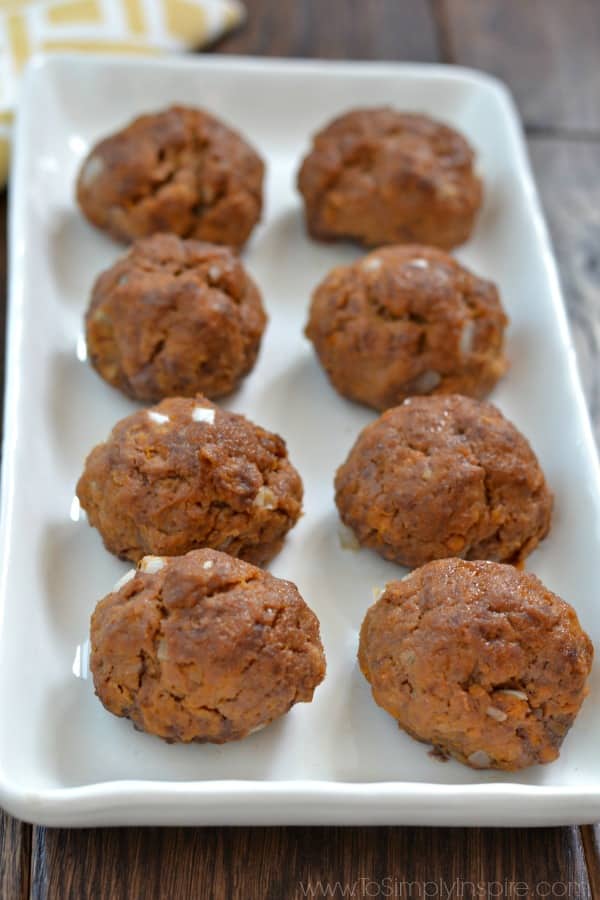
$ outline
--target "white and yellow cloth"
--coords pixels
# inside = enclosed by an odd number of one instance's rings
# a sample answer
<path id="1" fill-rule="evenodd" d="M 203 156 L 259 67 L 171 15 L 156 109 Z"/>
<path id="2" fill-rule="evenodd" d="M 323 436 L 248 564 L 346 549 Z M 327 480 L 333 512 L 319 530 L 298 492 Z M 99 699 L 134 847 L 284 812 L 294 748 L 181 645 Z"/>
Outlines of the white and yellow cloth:
<path id="1" fill-rule="evenodd" d="M 5 181 L 8 169 L 11 127 L 21 73 L 28 59 L 37 52 L 83 51 L 98 53 L 125 53 L 152 54 L 196 48 L 214 39 L 243 20 L 245 13 L 241 0 L 0 0 L 0 188 Z"/>

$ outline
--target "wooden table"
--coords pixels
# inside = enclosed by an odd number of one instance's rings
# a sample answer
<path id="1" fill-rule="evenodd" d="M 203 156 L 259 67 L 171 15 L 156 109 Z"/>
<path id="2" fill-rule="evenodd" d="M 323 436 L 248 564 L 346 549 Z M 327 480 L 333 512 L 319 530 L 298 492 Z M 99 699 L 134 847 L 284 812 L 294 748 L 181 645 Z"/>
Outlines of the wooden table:
<path id="1" fill-rule="evenodd" d="M 31 827 L 0 813 L 0 900 L 85 898 L 118 900 L 195 898 L 283 900 L 305 896 L 310 884 L 340 882 L 353 897 L 600 897 L 600 828 L 572 827 L 550 829 L 300 828 L 105 829 L 72 831 Z M 506 80 L 515 94 L 526 127 L 529 147 L 556 249 L 587 396 L 598 437 L 600 427 L 600 5 L 596 0 L 327 0 L 246 0 L 250 17 L 245 27 L 213 47 L 213 52 L 333 58 L 440 61 L 479 67 Z M 0 196 L 0 293 L 4 290 L 6 266 L 5 197 Z"/>

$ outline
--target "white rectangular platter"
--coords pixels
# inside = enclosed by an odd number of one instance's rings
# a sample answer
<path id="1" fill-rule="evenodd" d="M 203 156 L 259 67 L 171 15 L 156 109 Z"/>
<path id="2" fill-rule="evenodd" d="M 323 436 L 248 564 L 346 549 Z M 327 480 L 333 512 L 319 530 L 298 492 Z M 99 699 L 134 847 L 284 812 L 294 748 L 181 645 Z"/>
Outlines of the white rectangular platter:
<path id="1" fill-rule="evenodd" d="M 149 824 L 435 824 L 530 825 L 600 820 L 600 674 L 595 666 L 589 697 L 556 763 L 515 774 L 487 773 L 435 760 L 374 704 L 356 663 L 357 630 L 375 589 L 405 572 L 371 553 L 343 548 L 333 501 L 332 479 L 358 432 L 375 414 L 339 398 L 328 384 L 302 334 L 311 290 L 331 266 L 359 255 L 352 245 L 320 245 L 307 239 L 294 183 L 297 166 L 312 133 L 334 115 L 353 106 L 387 104 L 436 116 L 461 129 L 476 147 L 486 186 L 485 204 L 472 240 L 458 252 L 459 259 L 499 284 L 511 321 L 508 339 L 511 370 L 491 398 L 530 438 L 557 498 L 552 533 L 526 565 L 573 605 L 600 649 L 600 494 L 596 456 L 548 237 L 513 103 L 501 83 L 471 71 L 434 66 L 273 61 L 212 57 L 181 61 L 100 60 L 68 57 L 37 62 L 28 73 L 18 123 L 11 189 L 9 346 L 2 487 L 0 617 L 0 804 L 19 817 L 50 825 Z M 293 580 L 320 618 L 329 671 L 312 704 L 300 704 L 275 725 L 234 745 L 169 746 L 105 712 L 95 697 L 86 664 L 89 615 L 127 566 L 104 551 L 99 537 L 78 514 L 73 491 L 87 451 L 136 406 L 102 383 L 85 362 L 82 319 L 94 276 L 124 250 L 85 223 L 72 199 L 75 174 L 90 143 L 142 113 L 174 102 L 205 106 L 245 133 L 268 161 L 265 214 L 243 257 L 263 291 L 270 322 L 256 369 L 226 405 L 284 436 L 305 484 L 305 514 L 271 567 L 275 575 Z"/>

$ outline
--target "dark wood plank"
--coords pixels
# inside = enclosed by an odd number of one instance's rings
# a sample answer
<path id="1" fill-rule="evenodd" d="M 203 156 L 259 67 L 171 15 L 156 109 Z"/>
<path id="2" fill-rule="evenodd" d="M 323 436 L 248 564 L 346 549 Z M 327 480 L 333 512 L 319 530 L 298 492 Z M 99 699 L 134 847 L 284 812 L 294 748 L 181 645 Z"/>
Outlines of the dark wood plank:
<path id="1" fill-rule="evenodd" d="M 438 55 L 435 28 L 427 0 L 411 0 L 402 3 L 397 0 L 301 0 L 297 2 L 282 0 L 245 0 L 248 11 L 248 20 L 245 27 L 228 36 L 215 46 L 221 52 L 274 56 L 358 59 L 379 59 L 437 61 Z"/>
<path id="2" fill-rule="evenodd" d="M 337 883 L 347 889 L 346 895 L 360 898 L 381 896 L 412 897 L 557 896 L 591 898 L 583 849 L 577 829 L 511 830 L 486 830 L 403 828 L 306 828 L 274 829 L 173 829 L 70 831 L 49 830 L 34 848 L 33 900 L 63 900 L 67 898 L 171 900 L 175 898 L 215 898 L 219 900 L 277 900 L 326 895 Z"/>
<path id="3" fill-rule="evenodd" d="M 581 830 L 587 866 L 589 882 L 593 897 L 596 898 L 600 897 L 600 825 L 594 826 L 583 826 Z"/>
<path id="4" fill-rule="evenodd" d="M 24 900 L 29 897 L 30 882 L 29 884 L 31 852 L 31 827 L 12 818 L 0 810 L 0 899 L 5 900 Z"/>
<path id="5" fill-rule="evenodd" d="M 556 252 L 582 379 L 595 430 L 596 438 L 600 443 L 600 371 L 598 365 L 600 350 L 600 222 L 598 215 L 600 204 L 600 142 L 566 142 L 561 140 L 533 138 L 528 143 Z"/>
<path id="6" fill-rule="evenodd" d="M 436 9 L 446 57 L 450 61 L 482 69 L 498 76 L 507 82 L 513 91 L 528 126 L 538 129 L 566 128 L 575 131 L 600 131 L 600 67 L 597 62 L 600 51 L 600 4 L 595 0 L 488 0 L 482 3 L 472 0 L 432 0 Z"/>

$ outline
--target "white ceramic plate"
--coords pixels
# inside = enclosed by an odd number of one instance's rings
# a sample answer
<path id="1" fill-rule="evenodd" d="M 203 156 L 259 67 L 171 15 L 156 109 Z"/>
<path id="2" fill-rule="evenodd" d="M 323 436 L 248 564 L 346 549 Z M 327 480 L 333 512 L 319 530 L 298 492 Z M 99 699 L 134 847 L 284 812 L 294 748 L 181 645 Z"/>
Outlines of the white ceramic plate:
<path id="1" fill-rule="evenodd" d="M 492 398 L 532 441 L 557 498 L 552 533 L 527 566 L 575 606 L 585 627 L 600 648 L 599 567 L 600 497 L 596 457 L 549 242 L 513 104 L 502 84 L 474 72 L 448 67 L 270 61 L 212 57 L 183 61 L 124 61 L 65 58 L 38 62 L 28 73 L 18 124 L 12 182 L 10 320 L 2 501 L 0 625 L 0 803 L 21 818 L 54 825 L 147 824 L 394 823 L 521 825 L 591 821 L 600 818 L 600 686 L 597 666 L 588 699 L 555 764 L 515 774 L 484 773 L 434 759 L 375 705 L 355 662 L 358 628 L 375 589 L 404 572 L 368 552 L 343 548 L 332 496 L 333 472 L 372 413 L 339 398 L 328 384 L 302 334 L 310 291 L 331 266 L 359 255 L 351 245 L 320 245 L 307 239 L 293 180 L 311 133 L 337 113 L 352 106 L 387 103 L 437 116 L 464 131 L 477 149 L 487 189 L 485 204 L 473 238 L 457 256 L 499 284 L 511 319 L 509 336 L 510 372 Z M 83 360 L 82 318 L 94 275 L 124 251 L 84 222 L 73 201 L 74 177 L 89 144 L 144 111 L 157 110 L 174 101 L 205 106 L 238 127 L 260 150 L 268 162 L 265 215 L 244 256 L 263 290 L 270 321 L 257 367 L 227 406 L 284 435 L 306 486 L 305 513 L 271 570 L 295 582 L 320 618 L 328 662 L 328 675 L 311 705 L 301 704 L 265 731 L 230 746 L 169 746 L 105 712 L 95 697 L 86 666 L 86 638 L 91 610 L 127 567 L 104 551 L 98 534 L 79 518 L 73 489 L 87 451 L 136 406 L 105 385 Z"/>

